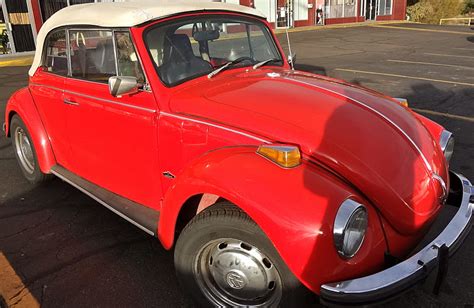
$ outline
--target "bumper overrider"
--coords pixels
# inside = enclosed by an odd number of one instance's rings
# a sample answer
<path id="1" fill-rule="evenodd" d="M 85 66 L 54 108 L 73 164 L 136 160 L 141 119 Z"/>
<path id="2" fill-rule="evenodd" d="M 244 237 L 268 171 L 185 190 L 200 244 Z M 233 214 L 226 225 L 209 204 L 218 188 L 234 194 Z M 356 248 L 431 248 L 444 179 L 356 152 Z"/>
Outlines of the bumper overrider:
<path id="1" fill-rule="evenodd" d="M 459 207 L 458 211 L 446 227 L 432 242 L 404 261 L 377 273 L 367 276 L 350 280 L 325 284 L 321 286 L 320 298 L 322 303 L 329 305 L 340 305 L 344 306 L 363 305 L 384 301 L 397 295 L 425 279 L 434 269 L 438 268 L 438 276 L 435 284 L 439 289 L 439 284 L 444 275 L 443 270 L 447 268 L 447 258 L 454 253 L 469 233 L 474 221 L 473 217 L 474 207 L 474 187 L 464 176 L 451 172 L 451 189 L 447 204 Z"/>

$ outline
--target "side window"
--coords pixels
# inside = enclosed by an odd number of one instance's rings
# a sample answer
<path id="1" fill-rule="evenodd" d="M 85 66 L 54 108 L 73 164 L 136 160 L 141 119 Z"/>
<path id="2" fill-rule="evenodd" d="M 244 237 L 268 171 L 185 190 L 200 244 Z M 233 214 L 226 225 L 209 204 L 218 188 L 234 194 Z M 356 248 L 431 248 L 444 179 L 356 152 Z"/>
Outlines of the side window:
<path id="1" fill-rule="evenodd" d="M 47 71 L 53 73 L 60 75 L 66 76 L 68 72 L 67 50 L 66 37 L 66 33 L 64 29 L 62 30 L 57 30 L 49 34 L 46 43 L 45 60 L 44 58 L 43 65 Z"/>
<path id="2" fill-rule="evenodd" d="M 96 82 L 100 82 L 107 83 L 109 77 L 116 75 L 115 57 L 112 33 L 110 30 L 69 30 L 70 43 L 71 63 L 72 77 L 84 79 Z"/>
<path id="3" fill-rule="evenodd" d="M 130 33 L 126 31 L 114 31 L 117 47 L 117 51 L 118 73 L 119 76 L 131 76 L 136 77 L 139 83 L 145 83 L 145 78 L 137 54 L 130 36 Z"/>

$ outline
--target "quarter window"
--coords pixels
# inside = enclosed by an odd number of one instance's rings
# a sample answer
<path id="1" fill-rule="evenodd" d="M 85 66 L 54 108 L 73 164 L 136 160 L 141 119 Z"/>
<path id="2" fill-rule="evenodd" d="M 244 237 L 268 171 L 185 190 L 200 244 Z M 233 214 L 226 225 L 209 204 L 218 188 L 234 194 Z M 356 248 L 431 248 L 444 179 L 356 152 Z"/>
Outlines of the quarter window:
<path id="1" fill-rule="evenodd" d="M 141 83 L 145 83 L 145 78 L 133 44 L 129 32 L 125 31 L 114 31 L 117 48 L 117 53 L 118 75 L 121 76 L 131 76 L 136 77 L 138 82 Z"/>
<path id="2" fill-rule="evenodd" d="M 43 65 L 46 69 L 49 72 L 61 75 L 66 76 L 68 72 L 67 49 L 66 38 L 66 34 L 65 30 L 57 30 L 49 34 L 46 45 L 46 57 Z"/>
<path id="3" fill-rule="evenodd" d="M 69 30 L 70 43 L 71 63 L 71 73 L 72 77 L 84 79 L 96 82 L 100 82 L 107 83 L 109 78 L 116 75 L 115 55 L 113 42 L 112 31 L 108 30 Z"/>

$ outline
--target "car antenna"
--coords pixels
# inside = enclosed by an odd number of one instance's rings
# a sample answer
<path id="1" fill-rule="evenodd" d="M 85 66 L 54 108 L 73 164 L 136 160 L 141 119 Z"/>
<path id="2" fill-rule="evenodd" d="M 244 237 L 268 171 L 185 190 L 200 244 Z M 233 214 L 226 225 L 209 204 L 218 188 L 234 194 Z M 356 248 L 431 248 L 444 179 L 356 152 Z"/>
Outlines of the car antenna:
<path id="1" fill-rule="evenodd" d="M 290 63 L 291 69 L 294 70 L 293 56 L 292 52 L 291 45 L 289 37 L 288 28 L 285 28 L 286 35 L 287 39 L 288 49 L 289 47 L 289 54 L 288 59 Z"/>

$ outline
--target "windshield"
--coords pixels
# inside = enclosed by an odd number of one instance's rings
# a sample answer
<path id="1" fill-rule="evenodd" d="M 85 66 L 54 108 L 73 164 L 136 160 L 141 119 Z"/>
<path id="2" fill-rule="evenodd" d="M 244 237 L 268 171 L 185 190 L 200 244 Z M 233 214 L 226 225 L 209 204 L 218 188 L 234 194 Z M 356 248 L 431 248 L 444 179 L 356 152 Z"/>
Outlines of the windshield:
<path id="1" fill-rule="evenodd" d="M 255 19 L 242 17 L 219 15 L 206 15 L 206 16 L 181 19 L 157 25 L 146 31 L 145 40 L 147 47 L 157 69 L 157 73 L 164 84 L 170 87 L 200 76 L 206 75 L 227 64 L 226 69 L 231 69 L 236 67 L 249 66 L 268 60 L 273 64 L 282 65 L 283 61 L 270 32 L 264 23 Z"/>

